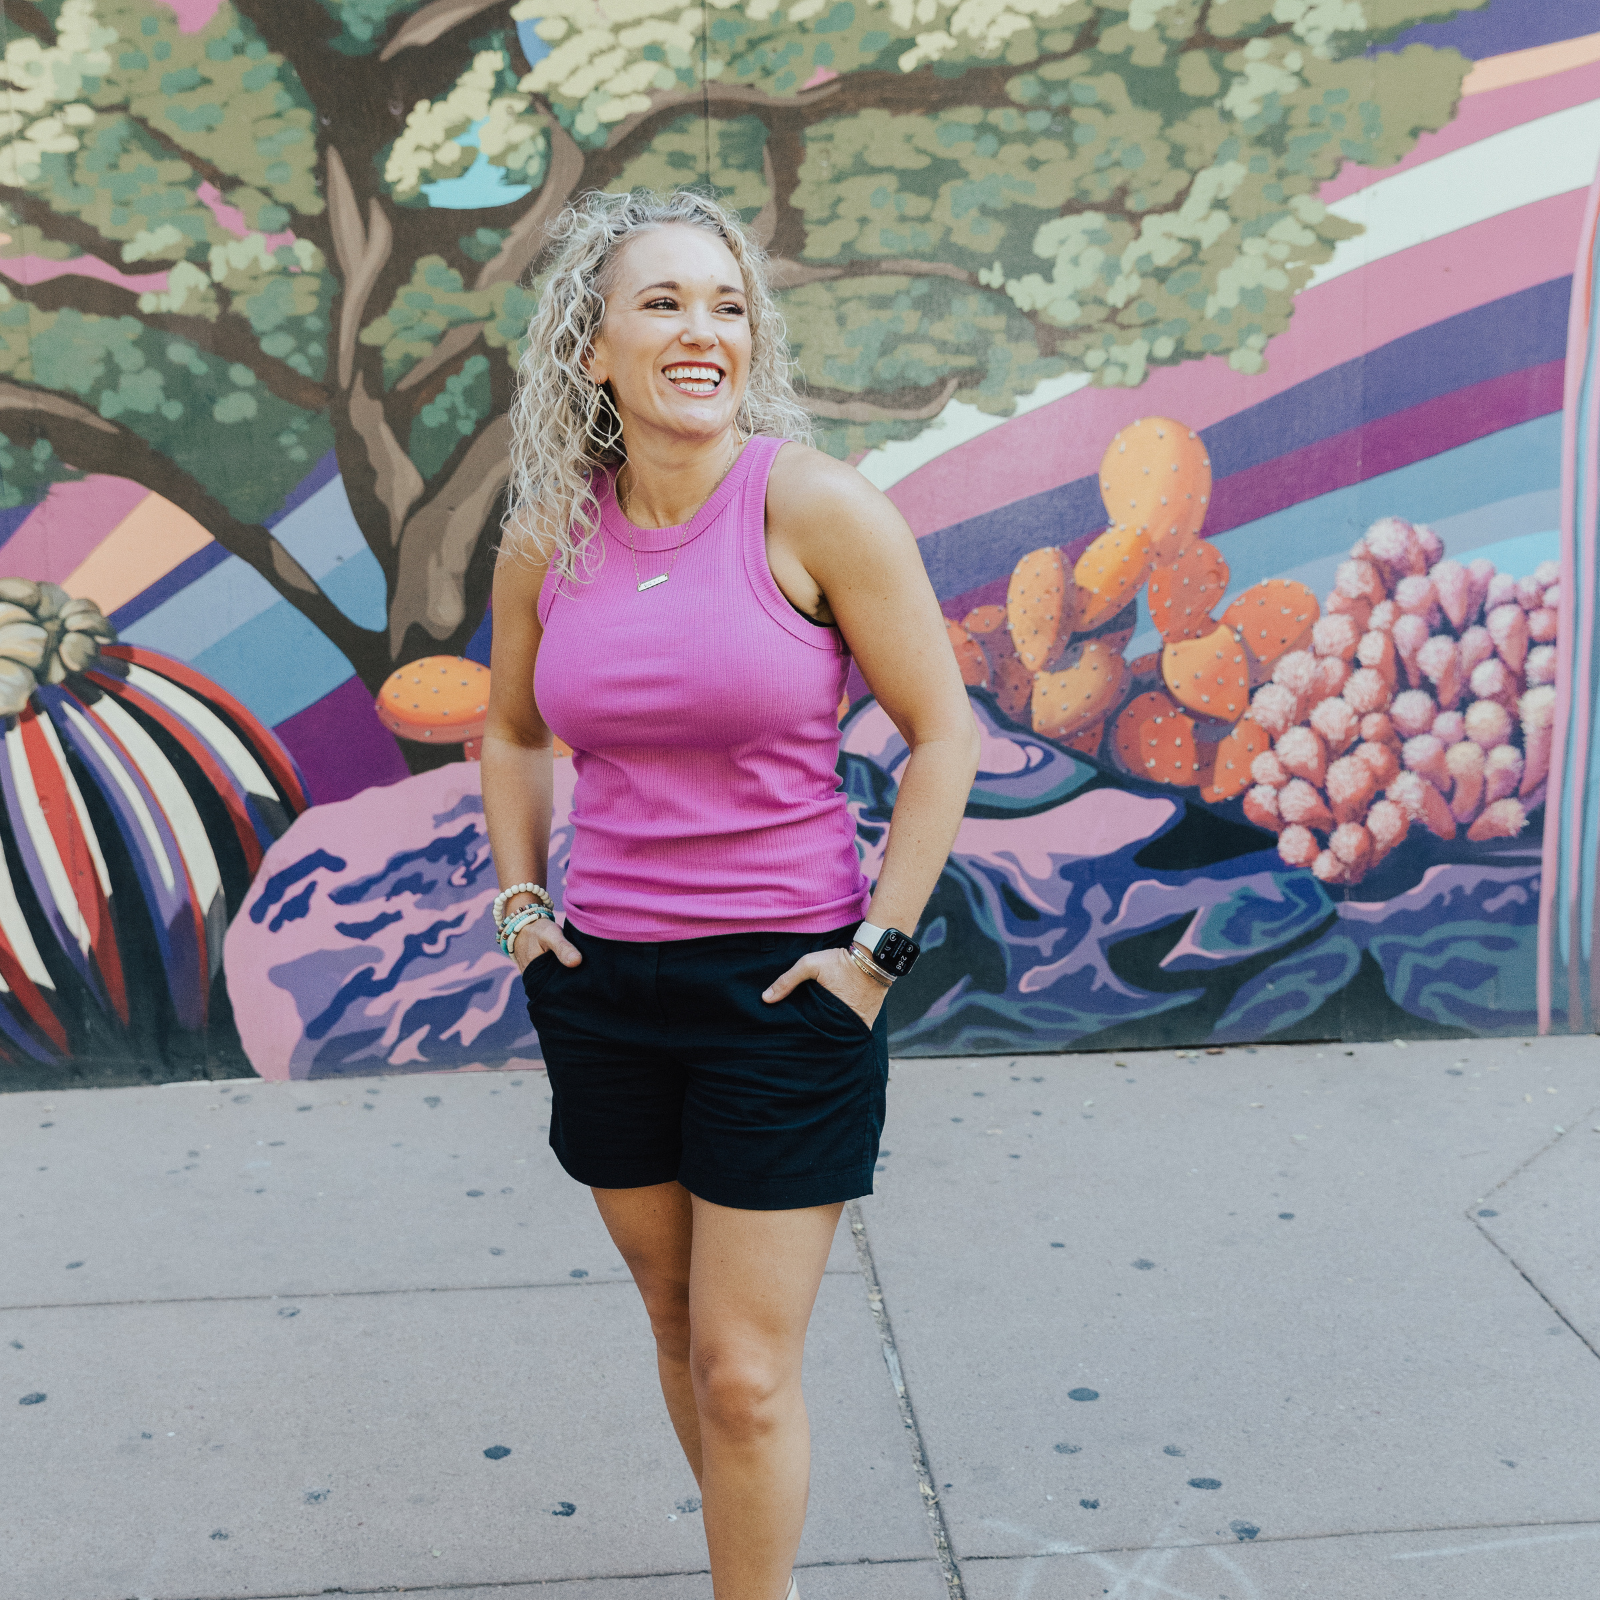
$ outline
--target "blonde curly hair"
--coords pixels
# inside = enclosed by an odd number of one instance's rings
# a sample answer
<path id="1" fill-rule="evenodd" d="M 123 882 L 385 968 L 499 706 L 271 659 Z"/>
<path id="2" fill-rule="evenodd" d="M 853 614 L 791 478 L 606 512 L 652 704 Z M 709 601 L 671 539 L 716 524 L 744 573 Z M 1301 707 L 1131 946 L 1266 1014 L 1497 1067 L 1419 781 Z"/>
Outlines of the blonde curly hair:
<path id="1" fill-rule="evenodd" d="M 735 420 L 741 430 L 812 443 L 811 417 L 795 395 L 783 321 L 768 282 L 766 256 L 735 213 L 703 194 L 681 188 L 665 195 L 643 189 L 629 193 L 591 192 L 565 208 L 550 227 L 559 246 L 531 323 L 510 414 L 512 433 L 509 503 L 502 527 L 512 553 L 545 557 L 551 570 L 566 578 L 591 570 L 591 546 L 600 516 L 595 486 L 602 470 L 620 465 L 625 458 L 621 423 L 608 385 L 595 385 L 582 370 L 603 319 L 609 273 L 621 247 L 639 233 L 673 223 L 701 228 L 721 238 L 738 263 L 746 291 L 752 347 L 748 382 Z"/>

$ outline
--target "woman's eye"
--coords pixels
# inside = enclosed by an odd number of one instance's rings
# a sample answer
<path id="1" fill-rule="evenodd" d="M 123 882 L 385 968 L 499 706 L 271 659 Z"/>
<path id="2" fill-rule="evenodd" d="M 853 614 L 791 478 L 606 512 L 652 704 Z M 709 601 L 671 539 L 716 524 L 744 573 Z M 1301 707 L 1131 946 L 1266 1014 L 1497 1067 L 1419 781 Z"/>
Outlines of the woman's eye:
<path id="1" fill-rule="evenodd" d="M 744 308 L 736 303 L 727 303 L 720 307 L 719 310 L 737 315 L 744 315 Z"/>

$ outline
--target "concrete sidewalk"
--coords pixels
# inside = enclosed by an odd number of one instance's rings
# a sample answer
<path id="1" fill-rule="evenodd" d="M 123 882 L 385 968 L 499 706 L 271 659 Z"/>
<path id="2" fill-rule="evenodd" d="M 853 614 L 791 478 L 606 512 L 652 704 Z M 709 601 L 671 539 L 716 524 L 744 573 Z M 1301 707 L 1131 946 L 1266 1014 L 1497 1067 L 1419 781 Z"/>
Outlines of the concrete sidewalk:
<path id="1" fill-rule="evenodd" d="M 815 1445 L 814 1496 L 798 1573 L 805 1600 L 1281 1600 L 1583 1600 L 1600 1586 L 1600 1041 L 1586 1038 L 937 1061 L 896 1064 L 878 1193 L 846 1214 L 819 1297 L 806 1360 Z M 589 1202 L 548 1153 L 543 1075 L 527 1072 L 275 1084 L 243 1081 L 0 1096 L 0 1367 L 0 1600 L 184 1600 L 414 1591 L 447 1600 L 710 1600 L 697 1499 L 660 1404 L 644 1312 Z"/>

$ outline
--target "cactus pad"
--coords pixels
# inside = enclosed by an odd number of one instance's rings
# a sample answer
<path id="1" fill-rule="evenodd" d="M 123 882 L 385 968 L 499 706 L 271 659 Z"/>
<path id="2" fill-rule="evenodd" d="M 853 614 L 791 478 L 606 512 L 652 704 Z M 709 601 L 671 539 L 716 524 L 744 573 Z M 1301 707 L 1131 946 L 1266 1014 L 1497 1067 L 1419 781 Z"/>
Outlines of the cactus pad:
<path id="1" fill-rule="evenodd" d="M 1079 619 L 1080 600 L 1068 562 L 1060 548 L 1048 547 L 1033 551 L 1018 562 L 1009 582 L 1006 607 L 1010 634 L 1021 663 L 1031 671 L 1048 670 L 1057 666 Z"/>
<path id="2" fill-rule="evenodd" d="M 1152 560 L 1152 543 L 1147 534 L 1125 523 L 1113 525 L 1091 543 L 1078 559 L 1074 571 L 1075 582 L 1081 592 L 1078 625 L 1086 629 L 1108 620 L 1133 599 L 1150 571 Z"/>
<path id="3" fill-rule="evenodd" d="M 1063 740 L 1103 719 L 1114 704 L 1125 677 L 1126 665 L 1121 656 L 1105 648 L 1098 640 L 1090 640 L 1070 647 L 1061 670 L 1036 673 L 1033 682 L 1031 709 L 1033 730 L 1044 736 Z"/>
<path id="4" fill-rule="evenodd" d="M 988 662 L 983 649 L 961 622 L 946 619 L 947 632 L 963 682 L 967 686 L 986 686 L 989 680 Z"/>
<path id="5" fill-rule="evenodd" d="M 1140 727 L 1149 718 L 1178 714 L 1178 707 L 1166 693 L 1151 691 L 1136 695 L 1124 708 L 1115 721 L 1112 732 L 1112 753 L 1119 764 L 1130 774 L 1141 773 Z"/>
<path id="6" fill-rule="evenodd" d="M 1200 762 L 1196 753 L 1194 721 L 1182 712 L 1170 711 L 1146 717 L 1140 725 L 1138 740 L 1138 770 L 1140 775 L 1152 781 L 1181 786 L 1194 786 L 1200 781 Z"/>
<path id="7" fill-rule="evenodd" d="M 1252 764 L 1257 756 L 1271 749 L 1272 742 L 1265 730 L 1245 715 L 1217 745 L 1212 778 L 1202 788 L 1201 795 L 1204 802 L 1213 803 L 1234 798 L 1253 786 Z"/>
<path id="8" fill-rule="evenodd" d="M 1236 629 L 1258 661 L 1270 665 L 1289 652 L 1309 648 L 1311 632 L 1320 615 L 1319 603 L 1309 589 L 1292 580 L 1272 579 L 1256 584 L 1232 603 L 1223 614 L 1223 622 Z"/>
<path id="9" fill-rule="evenodd" d="M 1199 541 L 1182 552 L 1168 565 L 1157 567 L 1150 577 L 1147 593 L 1151 615 L 1165 643 L 1181 639 L 1199 638 L 1215 631 L 1216 623 L 1210 612 L 1227 590 L 1230 569 L 1219 551 L 1208 542 Z"/>
<path id="10" fill-rule="evenodd" d="M 1212 481 L 1208 452 L 1192 430 L 1166 417 L 1142 418 L 1116 434 L 1102 459 L 1099 483 L 1110 521 L 1142 530 L 1162 555 L 1174 554 L 1201 531 L 1207 511 Z"/>
<path id="11" fill-rule="evenodd" d="M 1161 666 L 1166 686 L 1180 705 L 1203 717 L 1232 720 L 1242 716 L 1249 704 L 1249 671 L 1246 652 L 1231 628 L 1223 624 L 1202 639 L 1180 640 L 1165 646 Z"/>

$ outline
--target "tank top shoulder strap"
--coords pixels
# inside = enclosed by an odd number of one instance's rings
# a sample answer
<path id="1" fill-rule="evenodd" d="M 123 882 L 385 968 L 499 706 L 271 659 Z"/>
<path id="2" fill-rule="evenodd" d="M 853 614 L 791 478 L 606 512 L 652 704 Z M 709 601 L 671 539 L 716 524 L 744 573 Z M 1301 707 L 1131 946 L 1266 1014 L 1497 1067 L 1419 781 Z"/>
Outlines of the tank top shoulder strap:
<path id="1" fill-rule="evenodd" d="M 798 612 L 783 593 L 772 574 L 766 546 L 766 505 L 768 482 L 776 455 L 789 440 L 780 437 L 758 436 L 747 445 L 735 470 L 743 470 L 748 459 L 750 464 L 740 498 L 740 540 L 745 567 L 752 590 L 765 611 L 784 630 L 807 645 L 836 655 L 845 652 L 838 630 L 816 624 Z"/>

